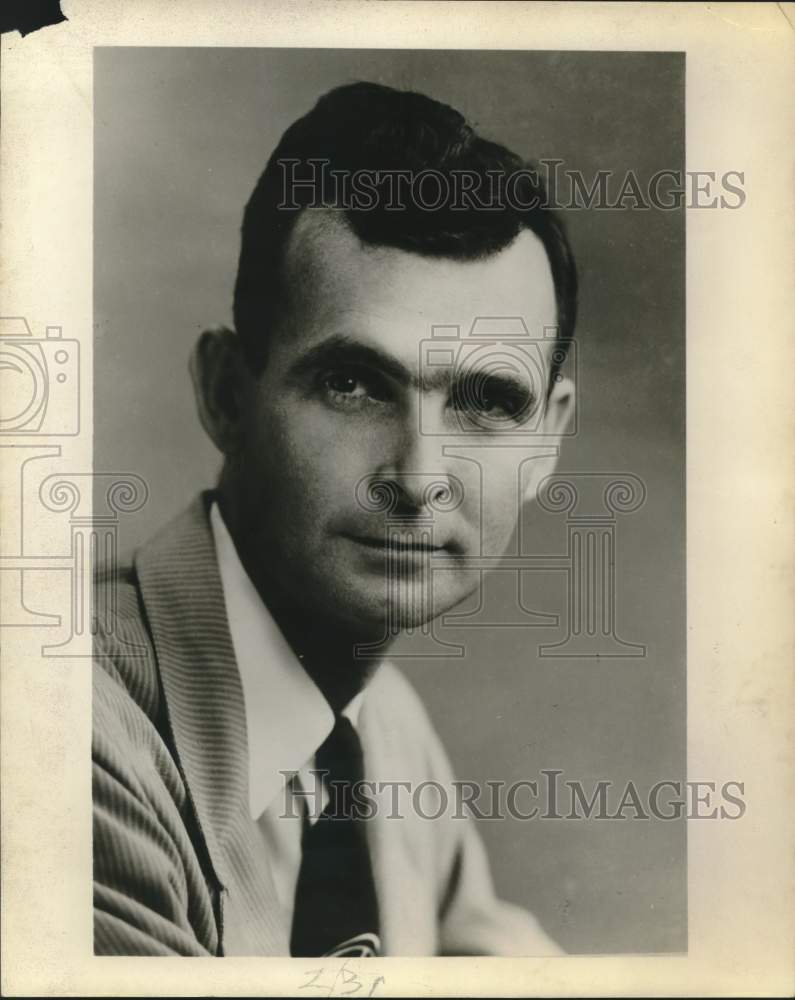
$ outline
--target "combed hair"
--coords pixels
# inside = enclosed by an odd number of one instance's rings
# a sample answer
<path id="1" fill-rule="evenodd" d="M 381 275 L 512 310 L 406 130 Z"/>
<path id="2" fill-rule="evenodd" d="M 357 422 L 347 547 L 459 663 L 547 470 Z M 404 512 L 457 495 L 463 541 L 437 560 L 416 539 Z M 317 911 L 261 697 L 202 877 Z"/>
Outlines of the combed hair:
<path id="1" fill-rule="evenodd" d="M 503 146 L 479 136 L 458 111 L 423 94 L 360 81 L 332 89 L 285 131 L 256 185 L 244 212 L 240 256 L 234 295 L 234 322 L 248 362 L 258 372 L 267 360 L 268 337 L 286 300 L 283 273 L 286 244 L 298 213 L 316 206 L 341 209 L 350 228 L 365 245 L 392 247 L 425 256 L 467 260 L 489 257 L 510 245 L 524 227 L 536 234 L 546 249 L 555 286 L 559 346 L 553 368 L 559 367 L 575 328 L 577 298 L 576 267 L 563 223 L 546 204 L 546 191 L 531 161 L 526 161 Z M 477 204 L 454 207 L 447 200 L 437 209 L 427 209 L 408 200 L 396 210 L 388 207 L 387 174 L 435 171 L 452 180 L 454 172 L 466 172 L 481 179 Z M 343 200 L 342 186 L 321 184 L 319 162 L 326 161 L 325 176 L 369 171 L 377 174 L 375 207 L 362 209 Z M 297 183 L 285 196 L 286 163 Z M 513 174 L 513 197 L 506 197 L 505 183 Z"/>

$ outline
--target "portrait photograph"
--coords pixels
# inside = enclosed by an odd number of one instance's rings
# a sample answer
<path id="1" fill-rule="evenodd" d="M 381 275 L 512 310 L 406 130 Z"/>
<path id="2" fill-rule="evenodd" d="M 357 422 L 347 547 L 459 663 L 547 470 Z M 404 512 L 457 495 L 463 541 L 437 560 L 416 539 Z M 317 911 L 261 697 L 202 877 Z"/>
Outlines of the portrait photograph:
<path id="1" fill-rule="evenodd" d="M 314 2 L 55 0 L 3 13 L 0 71 L 0 255 L 4 264 L 0 316 L 0 840 L 0 991 L 7 996 L 789 996 L 795 988 L 795 858 L 791 817 L 793 672 L 792 535 L 792 136 L 795 119 L 792 3 Z"/>
<path id="2" fill-rule="evenodd" d="M 98 952 L 290 954 L 268 923 L 280 912 L 286 932 L 303 882 L 293 773 L 311 765 L 334 716 L 359 698 L 364 781 L 409 783 L 383 789 L 367 830 L 376 892 L 350 927 L 334 906 L 309 918 L 331 923 L 318 955 L 379 928 L 385 955 L 683 952 L 687 949 L 685 736 L 684 263 L 684 59 L 680 53 L 610 53 L 101 48 L 95 52 L 94 468 L 132 472 L 147 501 L 120 521 L 114 605 L 121 622 L 99 632 L 109 678 L 99 674 L 101 756 L 95 793 L 104 806 L 94 836 Z M 149 717 L 158 754 L 181 771 L 173 836 L 195 882 L 175 897 L 164 858 L 140 845 L 150 826 L 121 831 L 109 778 L 132 751 L 119 730 L 130 700 Z M 244 868 L 228 877 L 252 880 L 244 937 L 219 936 L 205 860 L 236 903 L 213 854 L 210 827 L 246 804 Z M 345 850 L 329 843 L 313 879 L 322 898 L 332 896 Z M 161 672 L 159 701 L 144 705 L 136 685 L 156 684 L 133 654 L 138 644 Z M 182 825 L 183 794 L 204 837 Z M 109 480 L 96 477 L 94 505 L 103 504 Z M 162 902 L 150 897 L 154 877 L 163 879 Z"/>

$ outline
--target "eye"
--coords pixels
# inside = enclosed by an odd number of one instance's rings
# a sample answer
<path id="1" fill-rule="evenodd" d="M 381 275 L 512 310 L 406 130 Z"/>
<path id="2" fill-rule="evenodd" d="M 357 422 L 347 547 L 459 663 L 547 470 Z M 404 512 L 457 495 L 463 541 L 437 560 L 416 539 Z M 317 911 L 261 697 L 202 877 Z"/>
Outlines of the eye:
<path id="1" fill-rule="evenodd" d="M 383 378 L 378 373 L 353 367 L 344 366 L 325 371 L 319 379 L 321 392 L 330 404 L 341 409 L 356 409 L 364 406 L 377 405 L 386 401 L 388 397 L 388 389 Z"/>
<path id="2" fill-rule="evenodd" d="M 452 402 L 456 409 L 464 412 L 471 418 L 485 420 L 491 425 L 501 422 L 521 422 L 526 419 L 535 407 L 532 391 L 498 377 L 485 376 L 468 378 L 455 385 Z"/>
<path id="3" fill-rule="evenodd" d="M 362 380 L 351 374 L 343 372 L 332 372 L 325 377 L 324 383 L 331 392 L 342 395 L 348 395 L 355 398 L 367 395 L 367 390 Z"/>
<path id="4" fill-rule="evenodd" d="M 507 389 L 494 379 L 486 379 L 480 389 L 478 403 L 481 410 L 485 413 L 494 413 L 500 410 L 509 416 L 514 416 L 520 411 L 527 400 L 527 396 L 519 391 Z"/>

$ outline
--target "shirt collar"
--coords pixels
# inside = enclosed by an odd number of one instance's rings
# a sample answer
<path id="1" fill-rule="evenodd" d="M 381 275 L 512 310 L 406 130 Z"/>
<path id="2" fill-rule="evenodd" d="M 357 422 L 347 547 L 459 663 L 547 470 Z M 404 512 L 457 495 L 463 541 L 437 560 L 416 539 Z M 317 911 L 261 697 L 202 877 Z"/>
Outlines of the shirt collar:
<path id="1" fill-rule="evenodd" d="M 303 668 L 244 569 L 217 503 L 212 502 L 210 517 L 230 632 L 243 690 L 249 753 L 249 805 L 252 818 L 257 820 L 288 780 L 282 772 L 296 773 L 309 766 L 316 751 L 330 733 L 334 724 L 333 711 L 321 692 Z M 361 691 L 342 712 L 356 725 L 365 691 Z"/>

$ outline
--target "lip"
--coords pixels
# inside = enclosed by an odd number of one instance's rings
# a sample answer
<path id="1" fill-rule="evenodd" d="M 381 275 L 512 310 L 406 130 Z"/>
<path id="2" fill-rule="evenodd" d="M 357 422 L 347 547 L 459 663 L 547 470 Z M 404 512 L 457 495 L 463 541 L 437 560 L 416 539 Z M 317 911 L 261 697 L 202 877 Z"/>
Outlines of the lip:
<path id="1" fill-rule="evenodd" d="M 370 536 L 360 536 L 345 534 L 347 539 L 371 550 L 386 553 L 391 550 L 399 553 L 420 555 L 452 551 L 448 545 L 430 545 L 423 543 L 408 543 L 398 542 L 393 539 L 388 541 L 383 538 Z"/>

